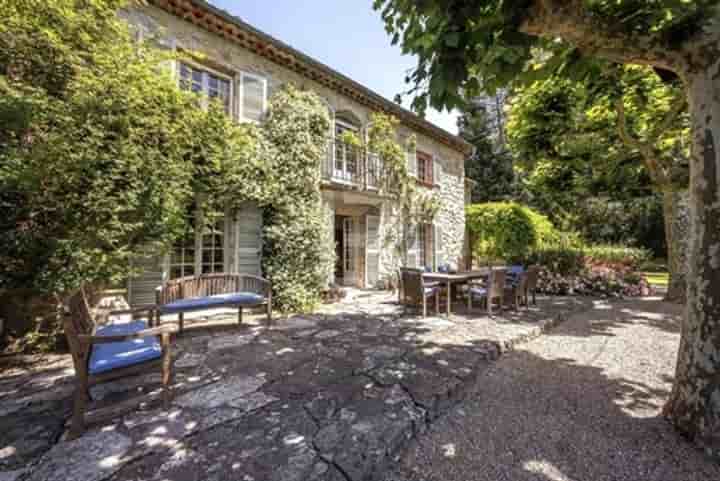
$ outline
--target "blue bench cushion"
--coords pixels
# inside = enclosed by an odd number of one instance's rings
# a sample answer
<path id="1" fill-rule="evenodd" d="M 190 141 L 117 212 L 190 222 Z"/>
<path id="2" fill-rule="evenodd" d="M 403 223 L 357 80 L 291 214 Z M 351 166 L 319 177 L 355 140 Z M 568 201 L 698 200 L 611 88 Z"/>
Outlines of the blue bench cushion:
<path id="1" fill-rule="evenodd" d="M 439 287 L 425 287 L 424 292 L 426 296 L 434 295 L 437 291 L 438 291 Z"/>
<path id="2" fill-rule="evenodd" d="M 480 287 L 472 287 L 469 289 L 470 295 L 483 297 L 482 296 L 487 296 L 487 289 Z"/>
<path id="3" fill-rule="evenodd" d="M 521 265 L 511 265 L 513 266 L 509 266 L 508 271 L 507 271 L 509 275 L 518 275 L 524 272 L 524 267 Z"/>
<path id="4" fill-rule="evenodd" d="M 227 305 L 256 305 L 264 302 L 264 298 L 257 294 L 249 292 L 232 293 L 178 300 L 164 305 L 160 309 L 162 313 L 172 313 L 193 310 L 199 310 Z"/>
<path id="5" fill-rule="evenodd" d="M 162 353 L 161 345 L 157 336 L 149 336 L 144 338 L 140 338 L 127 341 L 97 344 L 93 346 L 89 364 L 89 374 L 97 374 L 118 368 L 129 366 L 161 357 Z M 147 323 L 143 320 L 138 320 L 129 323 L 110 325 L 99 328 L 95 333 L 96 336 L 108 336 L 132 334 L 147 328 Z"/>

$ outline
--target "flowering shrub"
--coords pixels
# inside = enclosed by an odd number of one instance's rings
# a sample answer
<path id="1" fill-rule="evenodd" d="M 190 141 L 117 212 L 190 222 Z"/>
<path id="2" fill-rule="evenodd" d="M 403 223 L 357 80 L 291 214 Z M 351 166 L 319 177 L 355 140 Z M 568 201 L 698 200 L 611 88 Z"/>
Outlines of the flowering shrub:
<path id="1" fill-rule="evenodd" d="M 562 275 L 545 268 L 541 270 L 538 285 L 538 292 L 553 295 L 579 295 L 613 297 L 634 297 L 652 295 L 654 290 L 645 277 L 638 273 L 628 270 L 616 270 L 608 268 L 596 268 L 585 269 L 578 274 L 570 275 Z"/>

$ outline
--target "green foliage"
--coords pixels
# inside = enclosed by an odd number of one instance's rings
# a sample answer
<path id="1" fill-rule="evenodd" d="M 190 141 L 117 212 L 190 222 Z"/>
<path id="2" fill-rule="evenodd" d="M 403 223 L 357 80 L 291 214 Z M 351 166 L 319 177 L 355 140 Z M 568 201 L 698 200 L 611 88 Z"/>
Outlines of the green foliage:
<path id="1" fill-rule="evenodd" d="M 310 311 L 320 300 L 320 294 L 334 265 L 335 253 L 327 226 L 327 215 L 322 206 L 320 190 L 320 172 L 318 167 L 325 154 L 326 136 L 330 123 L 326 108 L 318 96 L 310 92 L 301 91 L 289 85 L 274 95 L 270 101 L 267 121 L 262 124 L 261 128 L 264 139 L 272 148 L 265 150 L 271 155 L 267 160 L 270 182 L 263 184 L 267 192 L 253 200 L 267 199 L 264 235 L 264 271 L 273 282 L 277 303 L 283 309 L 291 311 Z M 247 178 L 245 182 L 262 183 L 262 178 Z"/>
<path id="2" fill-rule="evenodd" d="M 193 177 L 193 152 L 202 147 L 194 133 L 212 119 L 210 115 L 194 107 L 194 98 L 178 90 L 170 77 L 157 66 L 166 57 L 132 41 L 126 26 L 116 16 L 117 1 L 93 1 L 80 10 L 73 0 L 60 0 L 53 2 L 15 2 L 3 6 L 0 24 L 0 177 L 0 288 L 35 287 L 51 293 L 73 289 L 81 282 L 116 282 L 128 274 L 129 259 L 141 245 L 166 245 L 184 230 L 184 214 L 191 199 L 190 181 Z"/>
<path id="3" fill-rule="evenodd" d="M 179 90 L 176 81 L 160 66 L 171 57 L 148 46 L 135 43 L 116 11 L 124 3 L 112 0 L 35 2 L 30 0 L 3 5 L 0 26 L 0 244 L 0 288 L 30 288 L 52 293 L 71 291 L 83 283 L 115 284 L 130 275 L 130 259 L 144 248 L 161 253 L 191 229 L 186 213 L 198 207 L 206 220 L 251 200 L 265 208 L 265 271 L 274 282 L 279 307 L 300 311 L 314 306 L 333 263 L 334 250 L 324 227 L 319 185 L 319 163 L 324 155 L 329 121 L 326 108 L 314 94 L 287 87 L 271 98 L 267 121 L 261 125 L 238 124 L 215 102 L 198 102 L 196 95 Z"/>
<path id="4" fill-rule="evenodd" d="M 573 224 L 583 239 L 590 244 L 619 244 L 645 248 L 653 252 L 656 257 L 663 257 L 667 255 L 662 208 L 662 199 L 658 194 L 645 197 L 638 197 L 621 201 L 612 201 L 606 198 L 588 199 L 578 208 L 577 220 Z"/>
<path id="5" fill-rule="evenodd" d="M 654 45 L 669 49 L 676 49 L 713 15 L 718 1 L 648 0 L 595 0 L 582 2 L 551 4 L 542 8 L 531 8 L 537 3 L 526 0 L 484 0 L 480 1 L 458 0 L 443 1 L 375 0 L 374 9 L 380 10 L 393 44 L 400 43 L 404 53 L 414 54 L 418 60 L 417 67 L 405 78 L 411 85 L 414 109 L 424 111 L 429 104 L 438 109 L 462 107 L 464 98 L 474 98 L 483 91 L 493 91 L 516 80 L 531 81 L 559 71 L 566 77 L 581 78 L 595 75 L 595 60 L 583 53 L 597 51 L 604 35 L 623 38 L 629 43 L 646 36 Z M 555 32 L 544 31 L 543 27 L 553 25 L 554 16 L 548 19 L 538 18 L 539 9 L 551 15 L 559 13 L 567 39 L 558 39 Z M 539 21 L 529 36 L 522 27 L 534 20 Z M 543 51 L 542 62 L 536 62 L 539 49 Z M 569 27 L 577 22 L 578 32 Z"/>
<path id="6" fill-rule="evenodd" d="M 659 252 L 664 249 L 664 236 L 661 231 L 663 214 L 654 201 L 653 190 L 667 189 L 668 183 L 687 187 L 687 157 L 688 121 L 685 113 L 658 132 L 683 94 L 678 86 L 664 83 L 652 70 L 642 67 L 625 67 L 621 69 L 610 69 L 603 75 L 590 81 L 578 82 L 558 77 L 517 90 L 508 121 L 508 138 L 515 156 L 521 160 L 524 200 L 529 204 L 550 215 L 553 222 L 565 230 L 579 231 L 588 242 L 618 242 L 649 247 Z M 623 101 L 627 126 L 633 138 L 642 144 L 652 144 L 652 166 L 635 145 L 627 145 L 618 132 L 617 101 Z"/>
<path id="7" fill-rule="evenodd" d="M 535 250 L 529 253 L 526 257 L 515 260 L 521 264 L 530 265 L 538 265 L 553 273 L 561 275 L 577 275 L 581 273 L 585 267 L 585 258 L 583 249 L 569 245 L 565 246 L 552 246 Z"/>
<path id="8" fill-rule="evenodd" d="M 470 205 L 466 209 L 466 221 L 473 240 L 473 252 L 476 257 L 492 260 L 506 260 L 526 257 L 531 252 L 559 241 L 560 235 L 546 217 L 520 204 L 509 202 L 496 202 Z"/>
<path id="9" fill-rule="evenodd" d="M 646 249 L 615 245 L 600 245 L 560 244 L 548 246 L 529 252 L 527 256 L 514 260 L 527 265 L 537 264 L 551 272 L 562 276 L 577 275 L 592 267 L 599 267 L 626 270 L 636 270 L 652 257 L 650 252 Z"/>
<path id="10" fill-rule="evenodd" d="M 488 113 L 483 106 L 479 105 L 465 109 L 459 120 L 459 126 L 460 136 L 472 144 L 475 148 L 473 154 L 465 158 L 465 169 L 466 177 L 473 181 L 471 193 L 471 203 L 478 203 L 507 200 L 512 199 L 516 195 L 515 175 L 512 157 L 503 145 L 496 146 L 493 140 L 490 126 Z"/>
<path id="11" fill-rule="evenodd" d="M 618 245 L 590 245 L 583 248 L 586 261 L 591 264 L 612 265 L 621 265 L 633 269 L 637 269 L 652 258 L 651 252 L 646 249 L 630 247 Z"/>

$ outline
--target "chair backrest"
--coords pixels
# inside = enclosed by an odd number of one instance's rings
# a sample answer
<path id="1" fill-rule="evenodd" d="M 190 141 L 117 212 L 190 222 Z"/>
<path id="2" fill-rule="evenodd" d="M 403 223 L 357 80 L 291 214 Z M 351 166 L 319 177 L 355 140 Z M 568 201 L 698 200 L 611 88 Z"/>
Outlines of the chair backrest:
<path id="1" fill-rule="evenodd" d="M 95 323 L 89 304 L 88 297 L 85 287 L 81 287 L 75 294 L 71 296 L 68 303 L 69 313 L 65 315 L 63 320 L 64 332 L 77 370 L 82 364 L 87 363 L 87 357 L 88 353 L 83 351 L 83 347 L 78 340 L 78 335 L 90 335 L 94 333 Z"/>
<path id="2" fill-rule="evenodd" d="M 424 294 L 423 277 L 422 278 L 423 272 L 421 269 L 411 268 L 401 268 L 400 272 L 402 288 L 402 296 L 403 302 L 410 302 L 415 303 L 421 301 Z"/>
<path id="3" fill-rule="evenodd" d="M 530 290 L 536 289 L 538 282 L 540 268 L 536 264 L 527 268 L 527 289 L 532 289 Z"/>
<path id="4" fill-rule="evenodd" d="M 488 295 L 491 297 L 498 297 L 503 296 L 505 290 L 506 276 L 506 269 L 492 269 L 489 278 L 488 286 L 489 284 Z"/>
<path id="5" fill-rule="evenodd" d="M 528 273 L 526 272 L 522 272 L 518 275 L 515 290 L 516 288 L 516 292 L 524 292 L 527 288 L 528 277 Z"/>
<path id="6" fill-rule="evenodd" d="M 512 265 L 508 267 L 508 272 L 514 275 L 518 275 L 526 271 L 522 265 Z"/>

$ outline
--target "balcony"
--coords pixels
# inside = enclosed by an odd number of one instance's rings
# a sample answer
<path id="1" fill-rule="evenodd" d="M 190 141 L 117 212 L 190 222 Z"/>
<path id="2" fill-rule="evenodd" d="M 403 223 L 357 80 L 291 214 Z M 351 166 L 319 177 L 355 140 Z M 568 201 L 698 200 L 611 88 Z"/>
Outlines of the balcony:
<path id="1" fill-rule="evenodd" d="M 368 151 L 364 148 L 351 145 L 344 142 L 339 139 L 328 141 L 327 155 L 322 165 L 322 179 L 327 183 L 343 188 L 359 190 L 380 191 L 382 180 L 382 163 L 379 155 Z"/>

